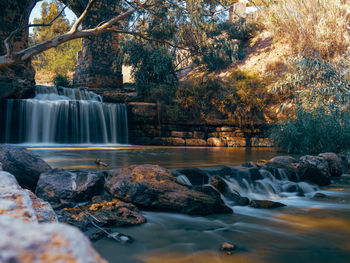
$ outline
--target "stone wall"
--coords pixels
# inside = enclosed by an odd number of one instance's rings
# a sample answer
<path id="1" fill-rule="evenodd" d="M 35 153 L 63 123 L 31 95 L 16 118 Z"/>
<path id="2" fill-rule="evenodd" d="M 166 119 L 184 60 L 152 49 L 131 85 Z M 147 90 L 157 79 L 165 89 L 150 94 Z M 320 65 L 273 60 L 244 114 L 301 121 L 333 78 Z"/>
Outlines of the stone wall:
<path id="1" fill-rule="evenodd" d="M 265 134 L 268 126 L 263 124 L 243 129 L 237 126 L 223 123 L 212 124 L 194 123 L 189 121 L 175 122 L 170 123 L 161 121 L 157 104 L 153 103 L 137 102 L 128 103 L 129 138 L 130 144 L 143 145 L 163 145 L 186 146 L 209 146 L 232 147 L 267 147 L 272 146 Z"/>

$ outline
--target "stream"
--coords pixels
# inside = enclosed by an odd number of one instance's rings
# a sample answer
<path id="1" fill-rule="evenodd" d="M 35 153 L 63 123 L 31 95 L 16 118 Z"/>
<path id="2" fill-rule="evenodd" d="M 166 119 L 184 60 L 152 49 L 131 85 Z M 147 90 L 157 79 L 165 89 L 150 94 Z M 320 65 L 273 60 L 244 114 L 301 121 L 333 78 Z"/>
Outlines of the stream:
<path id="1" fill-rule="evenodd" d="M 350 262 L 350 174 L 333 180 L 330 186 L 321 188 L 304 182 L 297 183 L 306 196 L 298 196 L 294 193 L 285 191 L 287 185 L 292 183 L 284 178 L 276 179 L 267 172 L 263 172 L 263 178 L 254 184 L 238 178 L 230 178 L 228 182 L 234 191 L 238 191 L 241 195 L 257 199 L 266 199 L 283 203 L 288 206 L 275 209 L 258 209 L 249 207 L 231 206 L 235 213 L 229 215 L 193 216 L 169 213 L 143 211 L 143 215 L 147 218 L 147 223 L 138 226 L 126 227 L 119 227 L 112 230 L 134 237 L 135 241 L 130 244 L 119 244 L 107 238 L 93 243 L 98 252 L 110 262 L 144 263 L 221 262 L 267 262 L 271 263 L 278 262 Z M 282 153 L 270 148 L 228 148 L 184 147 L 149 147 L 127 146 L 98 147 L 54 146 L 44 147 L 31 145 L 27 148 L 38 154 L 52 166 L 68 169 L 98 169 L 94 162 L 98 158 L 109 164 L 109 168 L 124 167 L 133 164 L 153 163 L 169 168 L 200 167 L 209 171 L 211 166 L 228 165 L 235 166 L 248 161 L 267 160 Z M 235 244 L 236 248 L 232 255 L 228 255 L 218 250 L 223 241 Z M 313 198 L 316 192 L 326 194 L 325 198 Z"/>

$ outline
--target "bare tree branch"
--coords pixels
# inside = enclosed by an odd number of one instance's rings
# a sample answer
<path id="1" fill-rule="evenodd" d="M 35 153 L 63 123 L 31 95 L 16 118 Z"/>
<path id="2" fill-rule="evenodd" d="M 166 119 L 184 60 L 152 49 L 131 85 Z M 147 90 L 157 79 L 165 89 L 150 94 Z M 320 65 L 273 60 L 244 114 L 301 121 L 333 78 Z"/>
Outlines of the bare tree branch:
<path id="1" fill-rule="evenodd" d="M 6 56 L 11 56 L 12 52 L 11 39 L 19 32 L 28 28 L 33 27 L 44 27 L 51 26 L 54 21 L 59 17 L 61 16 L 67 6 L 64 6 L 62 9 L 49 23 L 45 24 L 29 24 L 23 27 L 19 28 L 12 32 L 11 33 L 4 41 L 4 43 L 6 50 L 7 51 Z"/>
<path id="2" fill-rule="evenodd" d="M 95 1 L 96 0 L 90 0 L 88 4 L 87 5 L 87 6 L 82 14 L 73 25 L 70 31 L 72 33 L 76 32 L 78 28 L 78 27 L 82 22 L 85 18 L 86 16 L 89 12 L 92 6 Z"/>
<path id="3" fill-rule="evenodd" d="M 48 40 L 42 42 L 38 44 L 16 52 L 10 52 L 10 55 L 6 55 L 0 56 L 0 69 L 20 63 L 26 60 L 35 55 L 69 41 L 79 38 L 84 38 L 101 34 L 107 32 L 109 28 L 119 21 L 124 19 L 132 14 L 137 10 L 135 8 L 131 8 L 123 13 L 113 18 L 101 25 L 94 28 L 79 31 L 79 30 L 71 32 L 71 30 L 66 33 Z M 34 25 L 28 25 L 24 28 L 33 27 Z M 82 21 L 81 15 L 78 20 Z M 41 26 L 46 26 L 49 24 L 44 24 Z M 12 38 L 15 33 L 13 31 Z M 18 29 L 17 32 L 21 30 L 23 29 Z M 52 24 L 53 21 L 50 21 L 50 23 Z M 35 25 L 36 27 L 40 25 Z"/>

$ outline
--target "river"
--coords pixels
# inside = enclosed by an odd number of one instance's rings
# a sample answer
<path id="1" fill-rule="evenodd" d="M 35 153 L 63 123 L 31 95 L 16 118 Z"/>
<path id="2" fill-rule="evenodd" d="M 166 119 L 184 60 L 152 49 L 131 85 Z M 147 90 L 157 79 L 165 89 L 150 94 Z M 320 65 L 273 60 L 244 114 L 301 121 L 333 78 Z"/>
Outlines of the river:
<path id="1" fill-rule="evenodd" d="M 143 215 L 147 218 L 147 223 L 139 226 L 114 228 L 113 230 L 132 236 L 135 240 L 132 244 L 120 244 L 108 239 L 103 239 L 94 243 L 94 247 L 111 263 L 137 263 L 232 262 L 248 263 L 253 262 L 271 263 L 284 262 L 306 262 L 350 262 L 350 176 L 342 176 L 327 187 L 320 189 L 315 187 L 301 197 L 294 194 L 281 192 L 276 194 L 269 192 L 265 194 L 255 193 L 256 189 L 250 189 L 248 194 L 284 203 L 286 207 L 270 210 L 233 206 L 234 214 L 230 215 L 194 216 L 166 213 L 144 211 Z M 126 146 L 96 147 L 56 146 L 44 147 L 31 145 L 27 148 L 42 156 L 51 166 L 69 169 L 98 169 L 95 163 L 95 159 L 101 159 L 112 168 L 124 167 L 133 164 L 142 164 L 146 163 L 157 164 L 168 168 L 189 167 L 203 167 L 219 165 L 237 165 L 248 161 L 267 160 L 279 154 L 276 150 L 269 148 L 212 148 L 190 147 L 148 147 Z M 235 244 L 237 248 L 232 255 L 227 255 L 218 250 L 222 242 L 229 242 Z M 313 198 L 315 192 L 325 193 L 328 197 L 321 199 Z"/>

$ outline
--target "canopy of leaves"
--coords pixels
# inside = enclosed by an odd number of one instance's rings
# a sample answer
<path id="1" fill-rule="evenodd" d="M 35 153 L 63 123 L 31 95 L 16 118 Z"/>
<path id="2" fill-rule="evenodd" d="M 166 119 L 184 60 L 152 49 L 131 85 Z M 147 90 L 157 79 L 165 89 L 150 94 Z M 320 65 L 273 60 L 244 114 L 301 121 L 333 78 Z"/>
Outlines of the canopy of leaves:
<path id="1" fill-rule="evenodd" d="M 34 57 L 33 62 L 34 67 L 38 71 L 42 70 L 51 72 L 57 74 L 65 75 L 69 72 L 74 71 L 77 63 L 77 54 L 81 49 L 81 40 L 77 39 L 77 40 L 70 41 L 56 47 L 56 48 L 48 50 Z M 70 28 L 70 23 L 63 14 L 55 20 L 51 26 L 47 27 L 34 27 L 33 33 L 30 37 L 30 44 L 36 44 L 67 32 Z M 41 6 L 41 17 L 33 20 L 34 24 L 47 24 L 62 10 L 63 6 L 59 1 L 55 0 L 50 2 L 44 1 Z"/>

